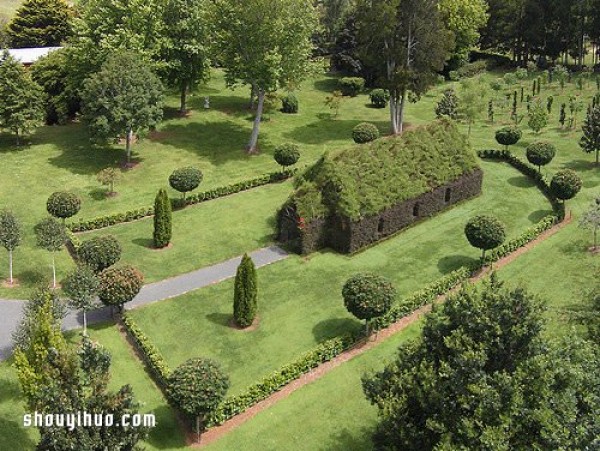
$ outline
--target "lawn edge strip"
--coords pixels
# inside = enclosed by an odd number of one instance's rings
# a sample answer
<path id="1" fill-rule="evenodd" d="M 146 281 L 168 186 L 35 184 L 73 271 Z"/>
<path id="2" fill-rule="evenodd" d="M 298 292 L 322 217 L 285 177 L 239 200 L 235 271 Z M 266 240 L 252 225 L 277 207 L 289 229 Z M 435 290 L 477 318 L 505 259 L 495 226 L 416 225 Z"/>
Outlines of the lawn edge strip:
<path id="1" fill-rule="evenodd" d="M 189 206 L 224 197 L 255 188 L 288 180 L 298 172 L 299 168 L 292 168 L 272 172 L 249 179 L 223 186 L 214 188 L 210 190 L 190 195 L 184 199 L 179 198 L 170 200 L 174 209 L 181 209 Z M 120 224 L 131 222 L 148 217 L 153 216 L 154 212 L 154 206 L 148 206 L 114 214 L 101 216 L 88 220 L 82 220 L 67 224 L 67 229 L 72 232 L 71 237 L 76 233 L 86 232 L 105 228 Z"/>

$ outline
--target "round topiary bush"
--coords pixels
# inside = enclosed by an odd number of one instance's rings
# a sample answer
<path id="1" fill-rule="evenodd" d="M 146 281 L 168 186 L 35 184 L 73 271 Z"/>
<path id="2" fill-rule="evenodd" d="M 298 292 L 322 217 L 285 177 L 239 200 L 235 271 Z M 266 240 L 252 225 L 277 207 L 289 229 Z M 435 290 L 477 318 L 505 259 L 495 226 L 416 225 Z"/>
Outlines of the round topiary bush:
<path id="1" fill-rule="evenodd" d="M 81 199 L 76 194 L 64 191 L 60 191 L 52 193 L 47 201 L 47 210 L 49 214 L 57 218 L 66 219 L 64 218 L 69 218 L 77 214 L 81 207 Z"/>
<path id="2" fill-rule="evenodd" d="M 495 137 L 497 142 L 502 145 L 506 146 L 507 151 L 508 150 L 508 146 L 516 144 L 520 140 L 522 136 L 522 132 L 516 127 L 512 126 L 508 126 L 500 129 L 496 131 Z"/>
<path id="3" fill-rule="evenodd" d="M 359 273 L 347 280 L 343 287 L 342 292 L 345 308 L 357 318 L 366 320 L 368 334 L 368 321 L 384 314 L 389 310 L 396 296 L 396 292 L 392 284 L 384 277 L 368 273 Z"/>
<path id="4" fill-rule="evenodd" d="M 169 377 L 168 384 L 168 391 L 171 398 L 183 412 L 196 418 L 196 431 L 200 433 L 200 423 L 201 417 L 205 417 L 217 408 L 225 396 L 230 384 L 229 378 L 218 363 L 211 359 L 203 358 L 192 358 L 177 367 Z"/>
<path id="5" fill-rule="evenodd" d="M 389 91 L 382 89 L 374 89 L 370 94 L 371 105 L 376 108 L 385 108 L 389 99 Z"/>
<path id="6" fill-rule="evenodd" d="M 552 194 L 558 199 L 564 201 L 569 200 L 575 197 L 582 187 L 582 180 L 575 171 L 568 169 L 564 169 L 555 174 L 551 181 L 550 188 Z"/>
<path id="7" fill-rule="evenodd" d="M 506 235 L 505 227 L 496 217 L 487 215 L 479 215 L 470 219 L 465 226 L 465 235 L 470 244 L 475 247 L 482 250 L 482 259 L 485 259 L 485 254 L 486 250 L 494 249 L 505 241 Z"/>
<path id="8" fill-rule="evenodd" d="M 124 266 L 108 268 L 101 272 L 99 276 L 99 281 L 98 296 L 102 303 L 108 306 L 115 307 L 120 311 L 125 303 L 131 301 L 139 292 L 143 285 L 143 275 L 138 269 L 130 265 L 122 265 Z"/>
<path id="9" fill-rule="evenodd" d="M 119 261 L 122 253 L 122 248 L 118 240 L 113 235 L 106 235 L 92 238 L 82 243 L 77 250 L 77 255 L 80 262 L 86 265 L 96 272 L 99 272 L 113 265 Z"/>
<path id="10" fill-rule="evenodd" d="M 370 142 L 374 140 L 379 138 L 380 134 L 379 131 L 375 125 L 371 123 L 361 123 L 354 127 L 352 134 L 352 137 L 355 142 L 360 144 Z"/>
<path id="11" fill-rule="evenodd" d="M 556 149 L 554 145 L 548 142 L 539 141 L 541 142 L 535 142 L 529 145 L 526 150 L 526 156 L 529 162 L 534 165 L 538 167 L 538 171 L 541 172 L 541 166 L 545 166 L 552 161 L 556 154 Z"/>
<path id="12" fill-rule="evenodd" d="M 365 79 L 360 77 L 344 77 L 339 80 L 339 84 L 341 92 L 345 96 L 349 96 L 354 97 L 358 95 L 363 89 L 365 85 Z"/>
<path id="13" fill-rule="evenodd" d="M 277 163 L 284 167 L 290 166 L 296 164 L 300 157 L 300 153 L 299 148 L 296 144 L 290 143 L 286 143 L 276 147 L 274 153 L 274 158 Z"/>
<path id="14" fill-rule="evenodd" d="M 200 169 L 193 167 L 184 167 L 175 170 L 169 177 L 169 183 L 171 187 L 182 194 L 183 199 L 185 199 L 186 193 L 192 191 L 197 188 L 202 181 L 203 177 L 203 174 Z"/>
<path id="15" fill-rule="evenodd" d="M 294 93 L 290 92 L 282 97 L 282 112 L 288 114 L 294 114 L 298 113 L 299 103 L 297 98 Z"/>

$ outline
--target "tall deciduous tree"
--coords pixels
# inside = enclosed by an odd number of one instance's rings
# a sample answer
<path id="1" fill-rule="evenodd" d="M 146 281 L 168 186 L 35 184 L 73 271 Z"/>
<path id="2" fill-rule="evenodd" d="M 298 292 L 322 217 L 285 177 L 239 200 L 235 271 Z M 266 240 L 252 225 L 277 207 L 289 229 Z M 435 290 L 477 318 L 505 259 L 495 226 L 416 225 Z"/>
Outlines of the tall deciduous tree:
<path id="1" fill-rule="evenodd" d="M 33 81 L 22 65 L 9 54 L 5 49 L 0 56 L 0 128 L 6 128 L 16 135 L 16 142 L 19 146 L 21 135 L 29 133 L 42 123 L 44 116 L 44 94 L 41 87 Z"/>
<path id="2" fill-rule="evenodd" d="M 13 250 L 20 245 L 21 239 L 21 225 L 17 219 L 11 211 L 5 209 L 0 211 L 0 244 L 9 252 L 9 283 L 13 285 Z"/>
<path id="3" fill-rule="evenodd" d="M 225 70 L 226 84 L 231 87 L 239 83 L 251 86 L 257 93 L 258 99 L 252 134 L 247 149 L 250 153 L 256 152 L 261 119 L 266 94 L 286 86 L 296 86 L 308 75 L 312 66 L 310 61 L 312 48 L 311 37 L 318 25 L 316 11 L 311 0 L 250 0 L 242 2 L 235 0 L 215 0 L 215 17 L 217 28 L 217 51 L 219 59 Z"/>
<path id="4" fill-rule="evenodd" d="M 582 127 L 583 135 L 580 141 L 580 146 L 585 153 L 595 153 L 597 166 L 599 164 L 600 146 L 600 105 L 598 105 L 590 111 Z"/>
<path id="5" fill-rule="evenodd" d="M 103 142 L 121 136 L 125 137 L 126 145 L 127 164 L 131 162 L 131 147 L 134 136 L 138 136 L 157 125 L 162 118 L 162 86 L 158 78 L 151 70 L 148 63 L 141 56 L 131 52 L 119 52 L 109 57 L 99 72 L 92 75 L 87 79 L 82 93 L 83 109 L 83 117 L 88 126 L 93 140 Z"/>
<path id="6" fill-rule="evenodd" d="M 381 372 L 363 379 L 363 388 L 369 401 L 379 408 L 380 420 L 374 435 L 375 448 L 389 450 L 468 450 L 586 449 L 597 446 L 600 400 L 600 352 L 590 344 L 571 336 L 562 343 L 548 343 L 543 334 L 543 308 L 536 297 L 519 288 L 509 290 L 493 279 L 481 289 L 468 288 L 451 297 L 428 317 L 419 341 L 401 345 L 396 359 Z"/>
<path id="7" fill-rule="evenodd" d="M 50 252 L 52 256 L 53 284 L 53 288 L 56 288 L 56 276 L 55 253 L 60 251 L 66 243 L 67 238 L 65 226 L 53 218 L 47 218 L 47 219 L 40 221 L 34 228 L 37 240 L 37 245 L 42 248 Z"/>
<path id="8" fill-rule="evenodd" d="M 356 21 L 359 32 L 359 40 L 364 61 L 376 69 L 379 79 L 379 85 L 386 88 L 390 93 L 390 107 L 391 127 L 393 134 L 402 133 L 405 108 L 409 91 L 418 96 L 426 92 L 437 76 L 437 71 L 441 70 L 454 44 L 451 33 L 445 27 L 438 6 L 438 0 L 358 0 Z"/>
<path id="9" fill-rule="evenodd" d="M 205 81 L 209 78 L 210 62 L 210 48 L 213 34 L 212 29 L 213 20 L 210 15 L 210 2 L 206 0 L 168 0 L 165 5 L 163 21 L 165 26 L 164 31 L 163 48 L 160 57 L 167 63 L 164 70 L 168 84 L 179 87 L 180 97 L 180 110 L 183 114 L 186 110 L 187 92 L 201 82 Z"/>
<path id="10" fill-rule="evenodd" d="M 8 30 L 11 46 L 15 48 L 50 47 L 59 46 L 73 33 L 70 22 L 72 17 L 72 8 L 63 0 L 26 0 L 18 10 L 8 26 Z"/>

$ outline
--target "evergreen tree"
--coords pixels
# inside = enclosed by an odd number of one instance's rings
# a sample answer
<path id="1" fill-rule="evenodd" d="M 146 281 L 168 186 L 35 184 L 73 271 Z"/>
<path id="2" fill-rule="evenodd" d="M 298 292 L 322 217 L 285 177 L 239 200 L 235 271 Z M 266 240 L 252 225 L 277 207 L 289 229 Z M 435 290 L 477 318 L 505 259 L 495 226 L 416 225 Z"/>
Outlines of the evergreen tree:
<path id="1" fill-rule="evenodd" d="M 564 102 L 561 106 L 559 117 L 559 121 L 561 128 L 564 128 L 565 123 L 566 119 L 566 105 Z"/>
<path id="2" fill-rule="evenodd" d="M 35 83 L 19 62 L 12 57 L 5 49 L 0 58 L 0 128 L 7 129 L 16 134 L 16 144 L 20 145 L 20 138 L 22 134 L 27 134 L 41 124 L 44 118 L 44 94 L 40 86 Z"/>
<path id="3" fill-rule="evenodd" d="M 8 26 L 8 32 L 12 48 L 52 47 L 59 46 L 72 34 L 70 21 L 72 16 L 72 10 L 64 0 L 26 0 L 18 10 Z"/>
<path id="4" fill-rule="evenodd" d="M 458 119 L 458 99 L 455 93 L 454 89 L 451 88 L 444 90 L 441 100 L 437 104 L 435 109 L 435 113 L 437 118 L 441 118 L 443 115 L 455 120 Z"/>
<path id="5" fill-rule="evenodd" d="M 169 245 L 172 237 L 172 210 L 171 203 L 166 190 L 160 189 L 155 199 L 154 212 L 154 231 L 153 236 L 154 246 L 157 248 L 163 248 Z"/>
<path id="6" fill-rule="evenodd" d="M 257 299 L 258 295 L 257 280 L 257 276 L 255 266 L 251 258 L 246 254 L 244 254 L 236 274 L 234 289 L 234 321 L 241 327 L 249 327 L 253 322 L 257 312 Z"/>
<path id="7" fill-rule="evenodd" d="M 588 115 L 582 127 L 583 135 L 580 141 L 580 146 L 584 152 L 589 153 L 595 152 L 596 156 L 596 165 L 599 165 L 600 141 L 600 105 L 594 107 Z"/>
<path id="8" fill-rule="evenodd" d="M 548 115 L 546 109 L 542 105 L 538 99 L 529 110 L 529 115 L 528 124 L 531 129 L 537 134 L 539 134 L 543 128 L 547 126 L 548 120 Z"/>

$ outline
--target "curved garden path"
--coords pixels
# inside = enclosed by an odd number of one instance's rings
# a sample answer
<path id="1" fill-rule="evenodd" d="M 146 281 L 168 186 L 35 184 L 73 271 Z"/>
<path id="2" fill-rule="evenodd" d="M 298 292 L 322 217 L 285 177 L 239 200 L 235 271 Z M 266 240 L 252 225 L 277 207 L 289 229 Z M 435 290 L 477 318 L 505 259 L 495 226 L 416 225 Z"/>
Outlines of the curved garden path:
<path id="1" fill-rule="evenodd" d="M 186 293 L 224 280 L 235 276 L 237 268 L 241 260 L 241 256 L 217 264 L 151 284 L 144 285 L 139 294 L 126 306 L 127 310 L 162 300 L 179 296 Z M 18 325 L 22 317 L 22 310 L 27 301 L 0 299 L 0 361 L 8 358 L 12 351 L 12 334 Z M 276 246 L 271 246 L 249 253 L 257 268 L 285 259 L 288 255 L 284 250 Z M 82 315 L 76 311 L 70 310 L 63 322 L 63 330 L 79 329 L 83 324 Z M 111 319 L 110 309 L 106 308 L 101 308 L 87 313 L 88 325 L 109 320 Z"/>

